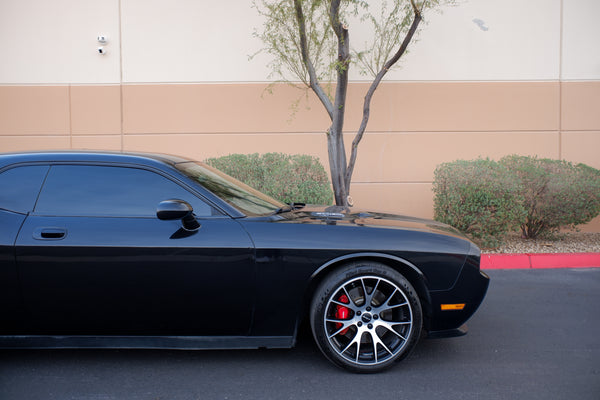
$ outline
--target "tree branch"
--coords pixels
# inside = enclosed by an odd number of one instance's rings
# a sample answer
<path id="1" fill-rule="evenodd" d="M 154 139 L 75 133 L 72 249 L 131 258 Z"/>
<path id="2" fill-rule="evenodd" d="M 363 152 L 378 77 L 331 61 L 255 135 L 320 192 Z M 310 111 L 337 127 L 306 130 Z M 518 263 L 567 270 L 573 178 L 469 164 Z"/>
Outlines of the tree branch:
<path id="1" fill-rule="evenodd" d="M 416 31 L 419 24 L 422 19 L 421 10 L 418 9 L 413 0 L 411 0 L 414 14 L 414 19 L 409 30 L 397 52 L 386 62 L 375 78 L 365 96 L 363 108 L 363 116 L 361 124 L 353 141 L 350 158 L 345 178 L 346 187 L 349 187 L 351 180 L 357 156 L 358 145 L 362 139 L 368 123 L 370 115 L 370 104 L 374 93 L 382 79 L 389 70 L 400 58 L 404 54 Z"/>
<path id="2" fill-rule="evenodd" d="M 348 29 L 340 21 L 339 14 L 340 0 L 333 0 L 330 6 L 329 15 L 331 25 L 337 37 L 338 47 L 338 57 L 336 66 L 337 78 L 332 124 L 330 131 L 331 138 L 335 145 L 336 151 L 334 163 L 336 169 L 334 178 L 334 172 L 332 169 L 332 179 L 335 179 L 340 187 L 340 195 L 336 194 L 336 204 L 342 206 L 348 206 L 348 200 L 347 198 L 349 185 L 346 184 L 347 161 L 343 136 L 343 129 L 346 101 L 348 82 L 348 72 L 350 60 L 349 38 Z"/>
<path id="3" fill-rule="evenodd" d="M 303 62 L 307 69 L 310 80 L 310 86 L 325 108 L 329 115 L 330 119 L 333 119 L 333 112 L 334 108 L 330 100 L 320 85 L 317 78 L 316 72 L 308 53 L 305 21 L 300 0 L 294 0 L 294 4 L 296 13 L 296 18 L 299 29 L 301 54 Z"/>

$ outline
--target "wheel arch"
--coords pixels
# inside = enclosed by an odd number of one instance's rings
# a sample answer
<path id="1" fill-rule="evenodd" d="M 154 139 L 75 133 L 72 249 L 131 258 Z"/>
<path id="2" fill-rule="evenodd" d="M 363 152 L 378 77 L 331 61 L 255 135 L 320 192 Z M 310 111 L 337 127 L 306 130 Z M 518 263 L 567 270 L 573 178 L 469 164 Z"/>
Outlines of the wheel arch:
<path id="1" fill-rule="evenodd" d="M 337 269 L 350 262 L 365 261 L 378 262 L 395 270 L 406 278 L 416 291 L 421 302 L 423 317 L 423 323 L 426 331 L 429 325 L 429 321 L 431 314 L 431 300 L 426 283 L 426 278 L 419 268 L 407 260 L 391 255 L 383 253 L 356 253 L 342 256 L 329 261 L 321 266 L 311 275 L 304 298 L 301 318 L 306 319 L 310 310 L 310 304 L 316 290 L 325 277 Z"/>

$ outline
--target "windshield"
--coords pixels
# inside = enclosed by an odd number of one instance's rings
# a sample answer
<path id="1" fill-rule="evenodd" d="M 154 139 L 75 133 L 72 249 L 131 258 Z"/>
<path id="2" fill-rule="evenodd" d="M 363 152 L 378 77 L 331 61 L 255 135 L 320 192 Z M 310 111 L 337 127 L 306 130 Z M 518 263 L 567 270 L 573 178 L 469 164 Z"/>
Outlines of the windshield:
<path id="1" fill-rule="evenodd" d="M 198 182 L 205 188 L 223 200 L 243 213 L 250 216 L 256 216 L 272 214 L 286 205 L 217 170 L 207 165 L 195 162 L 184 162 L 175 165 L 177 169 Z"/>

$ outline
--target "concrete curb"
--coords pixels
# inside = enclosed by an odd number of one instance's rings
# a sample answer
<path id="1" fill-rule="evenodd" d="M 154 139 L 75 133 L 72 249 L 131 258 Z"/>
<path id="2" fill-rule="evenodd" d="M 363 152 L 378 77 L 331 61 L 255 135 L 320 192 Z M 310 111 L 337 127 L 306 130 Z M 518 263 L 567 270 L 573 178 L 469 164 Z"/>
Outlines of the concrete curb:
<path id="1" fill-rule="evenodd" d="M 481 269 L 534 269 L 557 268 L 593 268 L 600 267 L 600 253 L 539 253 L 535 254 L 481 254 Z"/>

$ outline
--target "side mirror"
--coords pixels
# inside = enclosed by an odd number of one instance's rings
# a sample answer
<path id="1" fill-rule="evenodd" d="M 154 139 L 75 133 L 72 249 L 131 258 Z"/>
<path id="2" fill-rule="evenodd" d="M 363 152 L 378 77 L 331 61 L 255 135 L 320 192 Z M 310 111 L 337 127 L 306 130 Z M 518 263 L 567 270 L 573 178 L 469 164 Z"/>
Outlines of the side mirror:
<path id="1" fill-rule="evenodd" d="M 183 228 L 188 231 L 195 231 L 199 229 L 200 225 L 194 216 L 192 206 L 188 203 L 182 200 L 176 199 L 169 199 L 171 200 L 166 200 L 159 203 L 156 214 L 159 220 L 174 220 L 181 219 L 182 221 Z"/>

